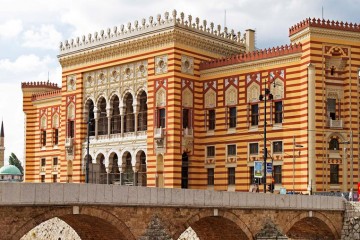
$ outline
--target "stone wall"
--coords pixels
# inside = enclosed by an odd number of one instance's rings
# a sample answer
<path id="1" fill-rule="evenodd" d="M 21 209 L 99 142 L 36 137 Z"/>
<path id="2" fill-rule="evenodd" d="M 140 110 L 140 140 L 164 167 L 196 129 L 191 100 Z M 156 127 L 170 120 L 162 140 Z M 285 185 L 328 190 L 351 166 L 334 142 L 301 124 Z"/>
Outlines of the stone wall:
<path id="1" fill-rule="evenodd" d="M 349 240 L 360 239 L 360 202 L 347 202 L 346 205 L 346 210 L 344 218 L 344 222 L 342 231 L 341 235 L 341 239 L 345 240 Z"/>

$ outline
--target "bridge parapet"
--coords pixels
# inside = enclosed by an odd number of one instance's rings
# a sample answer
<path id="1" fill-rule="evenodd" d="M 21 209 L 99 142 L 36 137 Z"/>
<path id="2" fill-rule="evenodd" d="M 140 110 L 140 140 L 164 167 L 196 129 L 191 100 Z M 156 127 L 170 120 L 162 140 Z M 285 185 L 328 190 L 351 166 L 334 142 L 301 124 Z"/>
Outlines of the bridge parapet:
<path id="1" fill-rule="evenodd" d="M 291 209 L 295 210 L 332 211 L 345 211 L 345 206 L 344 199 L 339 197 L 319 196 L 295 195 L 285 195 L 241 192 L 233 192 L 202 190 L 179 189 L 154 188 L 96 184 L 49 183 L 0 183 L 0 206 L 48 205 L 113 205 L 122 206 L 185 207 L 210 208 L 251 209 L 273 209 L 284 210 Z"/>

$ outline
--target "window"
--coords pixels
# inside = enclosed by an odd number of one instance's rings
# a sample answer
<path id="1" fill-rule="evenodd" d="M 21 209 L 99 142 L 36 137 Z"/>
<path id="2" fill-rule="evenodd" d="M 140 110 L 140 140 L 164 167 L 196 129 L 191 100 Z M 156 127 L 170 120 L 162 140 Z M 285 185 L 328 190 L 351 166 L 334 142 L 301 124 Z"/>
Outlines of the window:
<path id="1" fill-rule="evenodd" d="M 249 145 L 249 149 L 250 155 L 257 155 L 258 153 L 258 143 L 250 143 Z"/>
<path id="2" fill-rule="evenodd" d="M 277 184 L 281 184 L 282 182 L 282 166 L 280 165 L 275 165 L 273 171 L 274 169 L 274 183 Z"/>
<path id="3" fill-rule="evenodd" d="M 53 143 L 54 145 L 58 145 L 58 129 L 54 129 L 53 136 Z"/>
<path id="4" fill-rule="evenodd" d="M 209 123 L 208 130 L 214 130 L 215 128 L 215 110 L 213 109 L 209 109 L 211 110 L 208 110 L 209 119 Z"/>
<path id="5" fill-rule="evenodd" d="M 57 181 L 57 175 L 53 175 L 53 178 L 52 180 L 55 184 Z"/>
<path id="6" fill-rule="evenodd" d="M 235 156 L 236 154 L 236 145 L 227 145 L 227 155 L 230 156 Z"/>
<path id="7" fill-rule="evenodd" d="M 249 169 L 250 173 L 249 171 L 250 179 L 250 184 L 253 184 L 254 183 L 256 179 L 254 177 L 254 167 L 250 167 Z"/>
<path id="8" fill-rule="evenodd" d="M 333 138 L 332 138 L 329 143 L 329 150 L 339 150 L 339 143 L 337 139 Z"/>
<path id="9" fill-rule="evenodd" d="M 236 107 L 230 107 L 229 110 L 229 128 L 235 128 L 236 126 Z"/>
<path id="10" fill-rule="evenodd" d="M 214 157 L 215 155 L 215 147 L 213 146 L 207 146 L 207 157 Z"/>
<path id="11" fill-rule="evenodd" d="M 330 164 L 330 184 L 339 184 L 339 165 L 335 164 Z"/>
<path id="12" fill-rule="evenodd" d="M 58 165 L 58 158 L 56 157 L 54 158 L 53 159 L 53 164 L 54 166 Z"/>
<path id="13" fill-rule="evenodd" d="M 229 169 L 228 167 L 228 185 L 235 185 L 235 169 L 234 167 L 230 167 Z"/>
<path id="14" fill-rule="evenodd" d="M 327 106 L 328 118 L 329 116 L 332 120 L 336 120 L 336 99 L 327 99 Z"/>
<path id="15" fill-rule="evenodd" d="M 282 153 L 283 151 L 282 141 L 274 141 L 273 144 L 273 153 Z"/>
<path id="16" fill-rule="evenodd" d="M 184 130 L 186 128 L 191 128 L 190 125 L 190 110 L 188 109 L 183 109 L 182 114 L 183 112 L 182 117 L 182 121 Z"/>
<path id="17" fill-rule="evenodd" d="M 41 165 L 43 168 L 46 164 L 46 160 L 47 159 L 43 158 L 41 160 Z"/>
<path id="18" fill-rule="evenodd" d="M 257 126 L 258 124 L 258 119 L 259 121 L 258 117 L 259 113 L 258 112 L 258 104 L 254 104 L 252 105 L 251 106 L 251 126 Z"/>
<path id="19" fill-rule="evenodd" d="M 164 108 L 160 109 L 158 109 L 158 126 L 156 127 L 161 128 L 165 128 L 166 124 L 165 125 L 166 121 L 166 112 Z"/>
<path id="20" fill-rule="evenodd" d="M 42 130 L 41 133 L 41 143 L 44 148 L 46 145 L 46 130 Z"/>
<path id="21" fill-rule="evenodd" d="M 209 168 L 207 169 L 207 173 L 208 179 L 207 177 L 208 181 L 208 185 L 210 186 L 213 186 L 214 184 L 214 170 L 213 168 Z"/>
<path id="22" fill-rule="evenodd" d="M 42 183 L 45 182 L 45 175 L 41 175 L 41 181 Z"/>
<path id="23" fill-rule="evenodd" d="M 68 138 L 74 138 L 74 122 L 73 120 L 69 120 L 68 122 L 67 135 Z"/>
<path id="24" fill-rule="evenodd" d="M 282 123 L 283 110 L 282 107 L 283 109 L 282 101 L 277 101 L 279 102 L 275 102 L 275 123 Z"/>

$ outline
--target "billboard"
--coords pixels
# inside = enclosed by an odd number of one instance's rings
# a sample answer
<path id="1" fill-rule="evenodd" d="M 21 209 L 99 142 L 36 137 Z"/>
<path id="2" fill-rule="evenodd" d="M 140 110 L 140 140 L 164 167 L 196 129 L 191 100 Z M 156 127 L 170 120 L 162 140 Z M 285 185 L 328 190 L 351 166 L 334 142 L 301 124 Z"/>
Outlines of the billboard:
<path id="1" fill-rule="evenodd" d="M 264 169 L 263 166 L 263 162 L 261 161 L 254 161 L 254 177 L 257 178 L 263 178 Z"/>

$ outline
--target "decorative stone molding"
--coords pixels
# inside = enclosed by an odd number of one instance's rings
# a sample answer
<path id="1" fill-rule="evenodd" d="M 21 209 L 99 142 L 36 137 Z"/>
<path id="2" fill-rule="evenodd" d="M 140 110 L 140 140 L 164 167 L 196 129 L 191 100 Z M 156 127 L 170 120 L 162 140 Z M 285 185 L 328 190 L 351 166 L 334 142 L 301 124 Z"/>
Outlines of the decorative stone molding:
<path id="1" fill-rule="evenodd" d="M 238 93 L 237 89 L 233 86 L 230 86 L 225 92 L 225 104 L 228 105 L 237 105 L 238 103 Z"/>
<path id="2" fill-rule="evenodd" d="M 182 55 L 181 58 L 181 72 L 186 74 L 193 75 L 194 73 L 194 58 L 186 55 Z"/>
<path id="3" fill-rule="evenodd" d="M 260 85 L 254 82 L 247 87 L 247 101 L 248 103 L 255 102 L 259 101 L 260 91 Z"/>
<path id="4" fill-rule="evenodd" d="M 146 19 L 142 19 L 140 26 L 138 20 L 135 20 L 133 27 L 129 21 L 126 28 L 122 23 L 119 29 L 116 25 L 112 31 L 109 27 L 106 31 L 102 30 L 93 34 L 84 35 L 80 38 L 68 40 L 60 43 L 60 56 L 86 49 L 86 50 L 116 42 L 125 41 L 139 36 L 140 35 L 149 35 L 171 28 L 179 28 L 219 40 L 239 45 L 245 43 L 245 38 L 241 38 L 240 31 L 236 35 L 234 30 L 229 31 L 226 27 L 222 29 L 219 24 L 215 30 L 215 26 L 212 22 L 208 27 L 206 19 L 201 24 L 199 18 L 195 18 L 195 23 L 192 22 L 192 18 L 191 14 L 186 21 L 184 13 L 180 13 L 180 18 L 178 18 L 176 9 L 172 11 L 172 17 L 169 17 L 169 13 L 167 12 L 162 16 L 158 13 L 156 20 L 151 16 L 146 23 Z"/>
<path id="5" fill-rule="evenodd" d="M 53 115 L 52 122 L 52 127 L 55 128 L 59 128 L 60 123 L 59 125 L 59 118 L 60 120 L 59 115 L 60 114 L 56 113 Z"/>
<path id="6" fill-rule="evenodd" d="M 167 73 L 168 69 L 167 64 L 168 66 L 168 57 L 167 55 L 163 55 L 161 56 L 156 56 L 155 59 L 155 74 L 157 75 Z"/>
<path id="7" fill-rule="evenodd" d="M 193 95 L 192 91 L 188 88 L 186 88 L 186 89 L 182 91 L 182 106 L 185 107 L 192 108 L 193 106 Z"/>
<path id="8" fill-rule="evenodd" d="M 162 107 L 166 106 L 166 92 L 164 88 L 162 88 L 158 90 L 156 94 L 156 107 Z"/>
<path id="9" fill-rule="evenodd" d="M 75 117 L 75 107 L 74 103 L 70 103 L 67 108 L 67 119 L 74 119 Z"/>
<path id="10" fill-rule="evenodd" d="M 75 74 L 67 76 L 67 90 L 68 92 L 76 90 L 76 75 Z"/>
<path id="11" fill-rule="evenodd" d="M 281 79 L 277 78 L 270 84 L 270 91 L 273 95 L 273 99 L 276 100 L 285 98 L 284 97 L 284 83 Z"/>
<path id="12" fill-rule="evenodd" d="M 342 87 L 340 86 L 341 87 L 337 87 L 331 86 L 333 87 L 326 87 L 326 98 L 329 99 L 334 99 L 338 100 L 343 99 L 344 95 L 344 91 Z"/>
<path id="13" fill-rule="evenodd" d="M 40 129 L 46 129 L 47 127 L 47 119 L 45 115 L 41 117 L 40 125 Z"/>
<path id="14" fill-rule="evenodd" d="M 216 107 L 216 93 L 213 89 L 209 89 L 211 90 L 207 91 L 204 97 L 205 99 L 205 108 L 212 108 Z"/>

